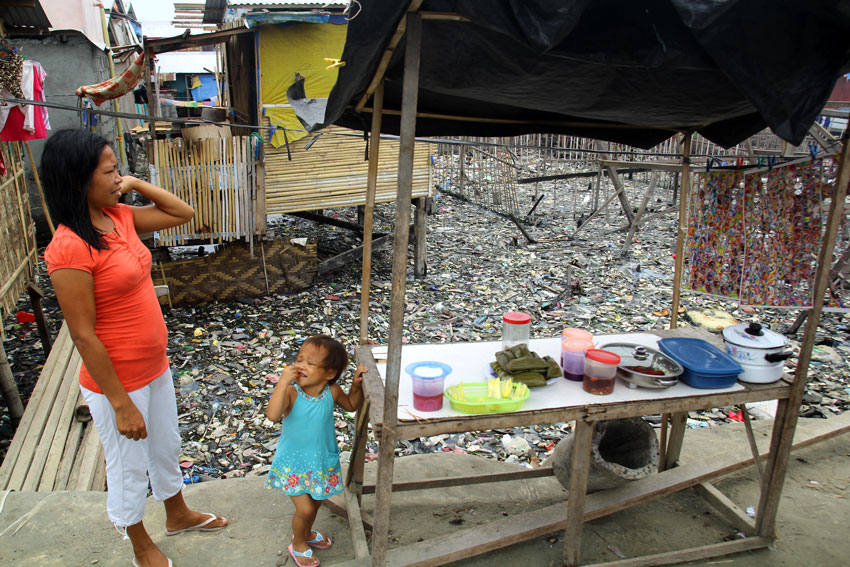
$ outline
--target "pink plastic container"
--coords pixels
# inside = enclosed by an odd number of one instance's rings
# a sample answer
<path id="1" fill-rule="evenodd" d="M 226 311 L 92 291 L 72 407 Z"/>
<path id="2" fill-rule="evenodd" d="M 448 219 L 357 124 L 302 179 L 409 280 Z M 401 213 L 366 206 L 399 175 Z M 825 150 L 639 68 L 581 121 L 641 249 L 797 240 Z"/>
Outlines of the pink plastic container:
<path id="1" fill-rule="evenodd" d="M 572 381 L 579 382 L 583 381 L 584 369 L 584 361 L 586 351 L 593 348 L 592 341 L 582 338 L 564 338 L 561 344 L 561 365 L 565 378 Z"/>

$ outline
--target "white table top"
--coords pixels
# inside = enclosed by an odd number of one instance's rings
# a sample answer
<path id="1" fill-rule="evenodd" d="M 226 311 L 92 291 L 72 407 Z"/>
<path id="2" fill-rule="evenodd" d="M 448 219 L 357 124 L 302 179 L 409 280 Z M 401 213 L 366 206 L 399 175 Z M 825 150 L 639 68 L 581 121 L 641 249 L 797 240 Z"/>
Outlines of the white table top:
<path id="1" fill-rule="evenodd" d="M 501 341 L 472 343 L 441 343 L 402 346 L 398 402 L 398 420 L 403 421 L 413 421 L 419 418 L 431 418 L 470 415 L 454 411 L 445 398 L 442 409 L 432 412 L 422 412 L 413 408 L 412 385 L 410 377 L 404 370 L 408 364 L 423 361 L 437 361 L 447 363 L 453 370 L 445 379 L 446 387 L 459 382 L 484 382 L 492 377 L 489 364 L 495 360 L 495 353 L 501 349 Z M 701 389 L 693 388 L 682 382 L 665 389 L 630 388 L 626 382 L 618 378 L 612 394 L 602 396 L 590 394 L 584 391 L 580 382 L 573 382 L 560 377 L 549 381 L 548 386 L 531 389 L 530 394 L 521 410 L 536 410 L 595 404 L 610 404 L 634 401 L 659 400 L 740 390 L 746 389 L 740 383 L 721 389 Z M 656 348 L 659 337 L 648 333 L 634 333 L 594 337 L 594 344 L 598 349 L 615 342 L 628 342 Z M 560 363 L 560 337 L 530 339 L 529 348 L 541 356 L 548 355 Z M 381 379 L 386 383 L 386 345 L 372 347 Z"/>

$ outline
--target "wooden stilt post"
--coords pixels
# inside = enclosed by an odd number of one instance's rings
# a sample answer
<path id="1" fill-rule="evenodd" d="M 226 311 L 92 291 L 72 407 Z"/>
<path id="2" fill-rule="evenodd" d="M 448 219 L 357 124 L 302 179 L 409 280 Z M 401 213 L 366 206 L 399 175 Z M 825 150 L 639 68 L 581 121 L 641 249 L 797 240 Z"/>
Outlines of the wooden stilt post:
<path id="1" fill-rule="evenodd" d="M 401 121 L 393 262 L 391 304 L 385 392 L 383 411 L 383 426 L 381 430 L 375 508 L 375 521 L 372 542 L 372 566 L 383 567 L 386 563 L 387 547 L 394 464 L 394 453 L 397 435 L 398 390 L 401 367 L 401 354 L 406 282 L 411 199 L 414 140 L 416 121 L 421 40 L 421 14 L 408 11 L 407 16 Z"/>
<path id="2" fill-rule="evenodd" d="M 55 228 L 48 208 L 38 172 L 34 159 L 32 150 L 28 140 L 27 139 L 24 143 L 28 156 L 33 176 L 44 214 L 48 224 L 51 234 L 55 233 Z"/>
<path id="3" fill-rule="evenodd" d="M 37 286 L 33 282 L 29 282 L 26 287 L 35 318 L 44 354 L 45 360 L 47 359 L 50 353 L 51 347 L 50 335 L 41 302 L 44 297 L 44 292 Z"/>
<path id="4" fill-rule="evenodd" d="M 844 214 L 844 205 L 850 180 L 850 137 L 846 132 L 839 160 L 839 170 L 834 187 L 825 234 L 819 256 L 812 306 L 808 319 L 789 398 L 779 406 L 780 410 L 775 419 L 770 450 L 756 518 L 756 530 L 761 537 L 773 538 L 779 502 L 791 449 L 799 411 L 805 389 L 809 364 L 832 265 L 833 251 L 836 242 L 838 229 Z"/>
<path id="5" fill-rule="evenodd" d="M 655 190 L 658 179 L 658 171 L 653 171 L 647 190 L 636 214 L 631 221 L 629 232 L 620 254 L 623 255 L 627 254 L 640 221 L 646 209 L 648 202 Z"/>
<path id="6" fill-rule="evenodd" d="M 383 81 L 381 81 L 374 92 L 373 107 L 370 141 L 370 149 L 365 210 L 362 224 L 363 228 L 362 243 L 363 248 L 362 267 L 360 328 L 360 345 L 368 344 L 368 323 L 370 299 L 371 266 L 372 252 L 372 238 L 376 188 L 379 159 L 380 137 L 383 103 Z"/>
<path id="7" fill-rule="evenodd" d="M 10 418 L 13 426 L 17 426 L 21 419 L 23 414 L 23 406 L 17 386 L 12 373 L 5 349 L 0 341 L 0 387 L 8 409 Z"/>
<path id="8" fill-rule="evenodd" d="M 425 277 L 427 273 L 426 250 L 426 197 L 418 197 L 415 202 L 414 233 L 414 277 L 421 278 Z"/>
<path id="9" fill-rule="evenodd" d="M 677 327 L 678 313 L 681 289 L 681 279 L 684 266 L 683 257 L 684 243 L 687 232 L 687 209 L 690 191 L 690 176 L 691 132 L 686 132 L 684 140 L 682 154 L 682 170 L 681 189 L 679 197 L 679 217 L 674 276 L 673 297 L 670 326 L 671 330 Z"/>

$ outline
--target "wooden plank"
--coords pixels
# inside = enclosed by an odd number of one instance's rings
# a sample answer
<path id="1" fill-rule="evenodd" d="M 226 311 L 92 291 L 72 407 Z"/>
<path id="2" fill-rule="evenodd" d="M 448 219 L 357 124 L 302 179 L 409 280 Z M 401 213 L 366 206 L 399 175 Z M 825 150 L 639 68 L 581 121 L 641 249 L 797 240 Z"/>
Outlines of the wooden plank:
<path id="1" fill-rule="evenodd" d="M 685 132 L 682 154 L 681 173 L 681 189 L 679 196 L 678 230 L 677 234 L 676 253 L 674 265 L 674 286 L 669 328 L 676 329 L 677 325 L 681 291 L 681 281 L 684 268 L 684 247 L 687 234 L 687 209 L 690 197 L 691 183 L 691 177 L 690 160 L 692 136 L 690 132 Z"/>
<path id="2" fill-rule="evenodd" d="M 382 79 L 377 84 L 374 94 L 373 105 L 374 109 L 371 122 L 370 147 L 367 183 L 362 233 L 363 250 L 361 276 L 360 344 L 364 345 L 368 343 L 368 320 L 370 300 L 371 268 L 371 263 L 373 247 L 372 237 L 375 201 L 380 153 L 380 134 L 382 119 L 384 84 Z"/>
<path id="3" fill-rule="evenodd" d="M 805 391 L 809 364 L 823 306 L 826 288 L 829 281 L 833 255 L 838 231 L 844 216 L 844 206 L 847 195 L 847 187 L 850 180 L 850 139 L 845 137 L 840 155 L 838 172 L 833 188 L 825 234 L 820 250 L 813 296 L 813 302 L 800 350 L 791 393 L 786 403 L 780 404 L 771 441 L 771 457 L 765 469 L 766 476 L 762 488 L 757 515 L 757 528 L 760 535 L 767 537 L 773 536 L 778 507 L 803 395 Z"/>
<path id="4" fill-rule="evenodd" d="M 67 490 L 69 487 L 69 483 L 74 462 L 77 455 L 77 451 L 80 446 L 84 432 L 84 423 L 73 419 L 69 429 L 65 445 L 59 465 L 54 483 L 53 491 Z M 78 406 L 86 402 L 80 392 L 77 397 L 76 404 Z"/>
<path id="5" fill-rule="evenodd" d="M 348 511 L 344 495 L 336 495 L 322 501 L 322 504 L 335 514 L 343 518 L 348 518 Z M 360 513 L 360 520 L 364 528 L 372 531 L 374 523 L 372 517 L 361 510 Z"/>
<path id="6" fill-rule="evenodd" d="M 564 545 L 564 564 L 570 567 L 578 566 L 580 559 L 580 550 L 583 530 L 584 512 L 587 495 L 586 491 L 591 458 L 591 444 L 593 433 L 594 423 L 581 420 L 576 420 L 574 428 L 569 485 L 569 497 L 567 503 L 565 544 Z"/>
<path id="7" fill-rule="evenodd" d="M 638 210 L 631 222 L 629 224 L 630 228 L 624 244 L 619 254 L 624 255 L 629 250 L 633 238 L 641 219 L 643 216 L 649 200 L 654 192 L 658 178 L 657 172 L 653 172 L 647 189 L 642 200 Z"/>
<path id="8" fill-rule="evenodd" d="M 81 364 L 81 360 L 77 354 L 68 367 L 71 371 L 70 380 L 66 373 L 66 379 L 72 384 L 66 396 L 59 423 L 57 425 L 55 435 L 49 449 L 41 479 L 37 488 L 38 491 L 53 491 L 57 477 L 62 455 L 67 444 L 72 422 L 79 397 L 78 377 Z"/>
<path id="9" fill-rule="evenodd" d="M 667 445 L 665 449 L 665 461 L 659 464 L 660 470 L 665 470 L 675 466 L 679 458 L 683 444 L 688 415 L 687 411 L 679 411 L 672 414 L 670 422 L 670 427 Z"/>
<path id="10" fill-rule="evenodd" d="M 748 537 L 748 538 L 669 552 L 612 562 L 596 563 L 585 567 L 645 567 L 680 564 L 684 562 L 716 557 L 758 549 L 766 548 L 772 543 L 772 539 L 759 537 Z"/>
<path id="11" fill-rule="evenodd" d="M 337 270 L 358 259 L 363 259 L 364 246 L 361 245 L 341 253 L 320 263 L 318 267 L 318 274 L 323 275 L 333 271 Z M 372 240 L 372 253 L 381 249 L 392 241 L 392 235 L 388 235 Z"/>
<path id="12" fill-rule="evenodd" d="M 476 484 L 483 484 L 516 480 L 546 477 L 554 475 L 553 469 L 549 466 L 532 469 L 527 469 L 515 471 L 436 479 L 431 479 L 419 481 L 393 482 L 393 492 L 399 492 Z M 375 484 L 364 484 L 362 488 L 362 495 L 374 494 L 376 489 Z"/>
<path id="13" fill-rule="evenodd" d="M 539 537 L 565 529 L 567 522 L 567 504 L 563 502 L 543 508 L 495 520 L 485 524 L 389 551 L 387 555 L 387 564 L 395 567 L 408 566 L 435 566 L 457 561 Z M 702 463 L 688 464 L 634 481 L 617 488 L 587 495 L 583 521 L 587 522 L 647 501 L 693 486 L 709 479 L 718 477 L 752 464 L 752 458 L 740 459 L 727 454 L 707 464 Z M 838 435 L 850 432 L 850 412 L 830 419 L 828 424 L 811 423 L 799 431 L 795 449 L 802 448 Z M 710 549 L 713 556 L 734 551 L 725 551 L 727 543 L 736 543 L 748 540 L 738 540 L 694 549 Z M 340 563 L 336 565 L 348 567 L 370 564 L 362 559 Z M 694 550 L 682 550 L 672 554 L 690 553 Z M 769 544 L 769 538 L 760 538 L 759 545 L 765 541 Z M 646 557 L 624 561 L 645 561 Z M 670 555 L 666 553 L 651 557 L 664 557 Z M 650 562 L 645 565 L 663 564 Z M 687 559 L 676 559 L 680 562 Z"/>
<path id="14" fill-rule="evenodd" d="M 45 465 L 49 453 L 58 437 L 64 447 L 64 440 L 67 435 L 67 429 L 63 431 L 59 427 L 60 423 L 65 423 L 66 427 L 73 409 L 72 404 L 76 397 L 80 360 L 78 356 L 74 356 L 75 348 L 60 379 L 60 386 L 54 403 L 48 409 L 49 414 L 45 423 L 41 438 L 33 454 L 27 474 L 22 487 L 23 491 L 35 491 L 38 487 L 45 469 Z"/>
<path id="15" fill-rule="evenodd" d="M 69 336 L 58 349 L 54 346 L 51 356 L 56 355 L 54 364 L 50 366 L 46 365 L 40 376 L 23 416 L 12 443 L 21 436 L 23 442 L 16 447 L 17 451 L 13 452 L 11 445 L 9 453 L 15 460 L 13 469 L 9 472 L 8 480 L 3 488 L 15 490 L 21 490 L 35 449 L 40 440 L 50 409 L 53 404 L 60 386 L 62 375 L 67 367 L 71 352 L 74 347 Z M 20 429 L 26 420 L 25 428 Z M 67 326 L 63 323 L 63 330 Z"/>
<path id="16" fill-rule="evenodd" d="M 102 446 L 95 427 L 92 422 L 88 422 L 85 431 L 83 441 L 74 466 L 77 472 L 74 490 L 89 491 L 93 483 L 99 461 L 103 459 L 102 452 Z"/>
<path id="17" fill-rule="evenodd" d="M 408 11 L 407 18 L 402 95 L 402 113 L 400 125 L 400 144 L 398 168 L 398 190 L 396 202 L 395 229 L 392 274 L 392 284 L 388 344 L 387 377 L 383 422 L 385 426 L 380 433 L 377 485 L 381 488 L 376 494 L 375 519 L 372 542 L 372 558 L 374 567 L 381 567 L 385 564 L 390 520 L 390 507 L 395 454 L 398 393 L 401 364 L 402 334 L 404 320 L 408 241 L 409 232 L 414 143 L 420 62 L 422 21 L 420 15 Z"/>
<path id="18" fill-rule="evenodd" d="M 745 511 L 738 506 L 730 499 L 713 485 L 708 482 L 703 482 L 695 485 L 695 490 L 707 501 L 733 525 L 742 532 L 748 536 L 752 536 L 756 534 L 755 525 L 755 520 L 747 515 Z M 759 459 L 756 463 L 760 463 L 761 459 Z"/>
<path id="19" fill-rule="evenodd" d="M 354 548 L 355 558 L 360 558 L 369 556 L 369 549 L 361 515 L 360 503 L 358 501 L 356 495 L 351 492 L 348 487 L 344 487 L 344 493 L 350 528 L 351 528 L 352 542 Z"/>
<path id="20" fill-rule="evenodd" d="M 607 170 L 609 176 L 616 189 L 616 194 L 621 204 L 623 211 L 627 218 L 628 224 L 631 225 L 634 223 L 634 214 L 623 184 L 615 167 L 609 166 Z"/>
<path id="21" fill-rule="evenodd" d="M 418 278 L 424 278 L 427 272 L 426 245 L 426 198 L 420 197 L 415 200 L 414 233 L 414 244 L 413 248 L 414 264 L 414 276 Z"/>

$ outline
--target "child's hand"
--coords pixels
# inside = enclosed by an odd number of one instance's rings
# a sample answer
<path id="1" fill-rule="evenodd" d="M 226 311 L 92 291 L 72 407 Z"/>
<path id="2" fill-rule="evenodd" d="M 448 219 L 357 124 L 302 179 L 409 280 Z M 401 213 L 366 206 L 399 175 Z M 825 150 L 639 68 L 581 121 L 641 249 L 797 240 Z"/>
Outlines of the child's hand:
<path id="1" fill-rule="evenodd" d="M 360 364 L 356 369 L 352 382 L 352 386 L 360 387 L 362 383 L 363 375 L 367 370 L 367 366 Z"/>
<path id="2" fill-rule="evenodd" d="M 297 371 L 294 365 L 290 365 L 285 368 L 281 373 L 279 383 L 280 384 L 284 385 L 281 387 L 286 388 L 297 380 Z"/>

